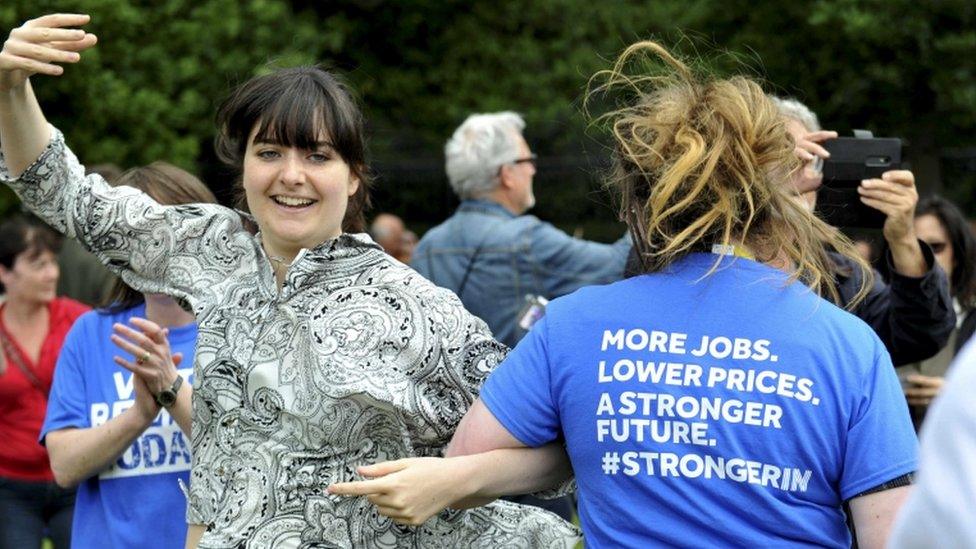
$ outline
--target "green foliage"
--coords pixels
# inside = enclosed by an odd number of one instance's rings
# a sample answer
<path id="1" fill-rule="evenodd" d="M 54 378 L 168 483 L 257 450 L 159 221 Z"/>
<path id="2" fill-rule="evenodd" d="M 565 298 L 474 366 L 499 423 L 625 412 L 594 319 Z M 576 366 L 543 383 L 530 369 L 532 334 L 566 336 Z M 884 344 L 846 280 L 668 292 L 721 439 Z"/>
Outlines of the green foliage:
<path id="1" fill-rule="evenodd" d="M 306 13 L 296 13 L 288 2 L 277 0 L 228 0 L 145 2 L 118 0 L 51 1 L 17 0 L 0 9 L 0 28 L 8 29 L 28 18 L 57 10 L 92 14 L 89 30 L 99 36 L 99 44 L 76 66 L 69 66 L 62 78 L 35 78 L 35 88 L 49 120 L 64 131 L 72 147 L 86 163 L 110 162 L 126 167 L 163 159 L 192 170 L 198 170 L 200 160 L 207 157 L 213 134 L 213 116 L 216 104 L 230 86 L 259 72 L 269 62 L 285 65 L 314 63 L 342 43 L 342 37 Z"/>
<path id="2" fill-rule="evenodd" d="M 0 5 L 0 29 L 10 29 L 29 17 L 56 10 L 91 12 L 99 46 L 60 78 L 37 78 L 34 85 L 50 120 L 64 130 L 73 148 L 88 163 L 112 162 L 128 167 L 162 158 L 199 172 L 219 191 L 223 185 L 211 151 L 214 108 L 229 86 L 267 69 L 268 62 L 283 65 L 320 62 L 344 72 L 362 98 L 370 124 L 372 157 L 380 172 L 379 206 L 428 225 L 447 214 L 453 200 L 441 173 L 441 146 L 452 130 L 472 111 L 517 110 L 526 116 L 529 142 L 544 158 L 561 159 L 539 175 L 540 215 L 572 228 L 587 218 L 612 219 L 598 190 L 600 169 L 606 158 L 600 133 L 589 131 L 579 108 L 588 78 L 635 39 L 654 37 L 687 56 L 699 56 L 718 73 L 745 72 L 765 78 L 777 93 L 797 96 L 818 112 L 825 126 L 845 131 L 858 126 L 910 139 L 913 154 L 937 156 L 940 148 L 973 145 L 976 122 L 976 24 L 972 0 L 817 0 L 808 3 L 696 0 L 596 2 L 584 0 L 334 0 L 330 2 L 270 0 L 8 0 Z M 611 225 L 601 235 L 612 239 L 620 229 Z M 0 195 L 0 211 L 10 196 Z"/>

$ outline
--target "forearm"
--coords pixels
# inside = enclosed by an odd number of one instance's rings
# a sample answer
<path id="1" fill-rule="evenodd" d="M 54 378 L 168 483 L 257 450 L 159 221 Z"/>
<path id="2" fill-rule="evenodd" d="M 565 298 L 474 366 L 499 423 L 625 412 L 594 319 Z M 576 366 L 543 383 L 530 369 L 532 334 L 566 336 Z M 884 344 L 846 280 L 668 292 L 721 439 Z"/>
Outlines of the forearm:
<path id="1" fill-rule="evenodd" d="M 928 265 L 917 238 L 912 234 L 910 238 L 906 238 L 898 241 L 888 241 L 893 267 L 900 275 L 908 277 L 921 277 L 925 275 L 929 269 Z"/>
<path id="2" fill-rule="evenodd" d="M 12 177 L 18 177 L 29 165 L 35 161 L 50 141 L 50 129 L 33 92 L 30 82 L 28 81 L 22 86 L 16 86 L 8 90 L 0 91 L 0 144 L 6 164 Z"/>
<path id="3" fill-rule="evenodd" d="M 62 486 L 74 486 L 110 466 L 152 422 L 140 417 L 136 408 L 130 408 L 125 412 L 101 425 L 91 428 L 67 429 L 51 432 L 45 437 L 52 469 L 58 484 Z"/>
<path id="4" fill-rule="evenodd" d="M 192 395 L 193 391 L 192 386 L 188 383 L 184 383 L 183 388 L 179 391 L 176 402 L 171 406 L 167 410 L 187 438 L 191 437 L 192 417 Z"/>
<path id="5" fill-rule="evenodd" d="M 478 454 L 450 457 L 446 459 L 456 461 L 459 468 L 460 478 L 466 478 L 462 493 L 466 495 L 452 506 L 458 508 L 465 508 L 483 505 L 501 496 L 531 493 L 547 490 L 558 486 L 572 475 L 571 465 L 562 445 L 558 443 L 552 443 L 538 448 L 520 448 L 500 449 Z"/>
<path id="6" fill-rule="evenodd" d="M 185 545 L 185 549 L 196 549 L 197 546 L 205 531 L 205 525 L 199 524 L 189 524 L 188 526 L 187 537 Z"/>

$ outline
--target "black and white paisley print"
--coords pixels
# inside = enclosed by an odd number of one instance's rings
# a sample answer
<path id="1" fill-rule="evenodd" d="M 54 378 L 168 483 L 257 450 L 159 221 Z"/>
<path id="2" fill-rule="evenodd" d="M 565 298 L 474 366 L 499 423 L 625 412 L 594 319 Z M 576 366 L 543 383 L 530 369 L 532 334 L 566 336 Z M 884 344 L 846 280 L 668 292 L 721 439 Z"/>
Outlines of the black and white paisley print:
<path id="1" fill-rule="evenodd" d="M 239 213 L 214 205 L 161 206 L 133 188 L 108 186 L 97 174 L 88 177 L 55 128 L 52 143 L 17 181 L 10 178 L 5 165 L 0 165 L 0 175 L 32 210 L 60 231 L 81 241 L 136 290 L 173 295 L 195 313 L 199 326 L 194 368 L 192 471 L 188 497 L 188 522 L 207 526 L 200 548 L 331 547 L 496 547 L 572 547 L 579 531 L 548 512 L 501 501 L 469 511 L 446 511 L 420 527 L 403 527 L 382 516 L 363 498 L 344 498 L 325 494 L 330 482 L 353 480 L 356 466 L 402 457 L 439 455 L 486 377 L 506 353 L 481 320 L 466 312 L 455 295 L 428 282 L 418 274 L 387 256 L 365 235 L 344 235 L 298 255 L 279 290 L 259 237 L 245 230 Z"/>

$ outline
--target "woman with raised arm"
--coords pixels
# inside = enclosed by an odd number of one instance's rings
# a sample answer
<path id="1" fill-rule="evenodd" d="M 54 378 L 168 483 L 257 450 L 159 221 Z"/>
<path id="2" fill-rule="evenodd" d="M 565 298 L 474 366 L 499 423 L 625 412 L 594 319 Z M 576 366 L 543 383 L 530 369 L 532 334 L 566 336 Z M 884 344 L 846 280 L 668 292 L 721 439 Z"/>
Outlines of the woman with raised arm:
<path id="1" fill-rule="evenodd" d="M 916 428 L 920 428 L 929 407 L 941 391 L 951 362 L 976 331 L 976 315 L 972 314 L 976 306 L 976 235 L 965 216 L 955 204 L 939 196 L 930 196 L 920 201 L 915 209 L 914 228 L 919 239 L 929 245 L 938 263 L 947 274 L 956 318 L 956 324 L 945 347 L 933 357 L 897 368 Z"/>
<path id="2" fill-rule="evenodd" d="M 368 185 L 362 117 L 347 88 L 330 73 L 315 67 L 284 69 L 248 81 L 233 91 L 218 112 L 217 154 L 239 173 L 244 202 L 259 232 L 253 234 L 239 212 L 213 205 L 161 206 L 142 192 L 107 186 L 98 175 L 86 176 L 59 132 L 48 125 L 32 93 L 28 76 L 39 73 L 55 75 L 96 42 L 94 36 L 71 28 L 87 24 L 88 16 L 59 14 L 38 18 L 13 31 L 0 52 L 0 140 L 5 160 L 0 176 L 42 217 L 95 252 L 135 290 L 171 295 L 195 313 L 199 332 L 194 365 L 191 485 L 188 498 L 189 546 L 224 547 L 358 546 L 477 547 L 517 546 L 558 547 L 574 544 L 576 529 L 551 514 L 505 502 L 467 511 L 442 513 L 419 528 L 406 528 L 380 515 L 368 501 L 327 495 L 325 489 L 332 482 L 354 480 L 356 466 L 387 459 L 439 455 L 485 378 L 506 353 L 480 320 L 465 312 L 458 299 L 389 257 L 361 232 Z M 523 450 L 504 455 L 513 472 Z M 563 451 L 555 444 L 541 451 L 547 455 Z"/>
<path id="3" fill-rule="evenodd" d="M 822 242 L 828 242 L 871 277 L 850 243 L 797 203 L 784 181 L 800 167 L 781 117 L 758 83 L 744 77 L 720 78 L 697 74 L 654 42 L 631 45 L 607 74 L 607 87 L 629 93 L 625 107 L 607 116 L 615 146 L 611 184 L 621 197 L 621 216 L 629 225 L 646 273 L 614 284 L 586 288 L 550 303 L 545 316 L 491 375 L 454 436 L 447 458 L 383 463 L 362 470 L 374 480 L 330 487 L 331 492 L 367 496 L 384 514 L 415 521 L 462 498 L 496 495 L 500 471 L 486 462 L 497 448 L 532 447 L 564 440 L 579 488 L 579 514 L 588 547 L 851 547 L 843 506 L 849 504 L 860 548 L 881 548 L 916 465 L 916 443 L 900 388 L 884 345 L 866 324 L 817 295 L 836 295 Z"/>

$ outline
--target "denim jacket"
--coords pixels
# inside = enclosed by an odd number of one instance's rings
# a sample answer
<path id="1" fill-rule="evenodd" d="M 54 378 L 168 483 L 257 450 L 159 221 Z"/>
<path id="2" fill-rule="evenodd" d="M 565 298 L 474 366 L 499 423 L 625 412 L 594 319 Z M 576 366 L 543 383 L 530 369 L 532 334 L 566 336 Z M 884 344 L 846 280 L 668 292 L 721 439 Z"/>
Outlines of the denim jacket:
<path id="1" fill-rule="evenodd" d="M 413 268 L 437 285 L 454 291 L 469 311 L 486 321 L 496 338 L 511 347 L 526 333 L 518 327 L 516 318 L 525 303 L 525 296 L 530 294 L 550 299 L 570 293 L 583 286 L 606 283 L 621 279 L 631 242 L 628 234 L 613 244 L 594 243 L 574 238 L 531 215 L 516 216 L 496 202 L 484 200 L 465 200 L 449 219 L 427 232 L 416 247 L 411 264 Z"/>

